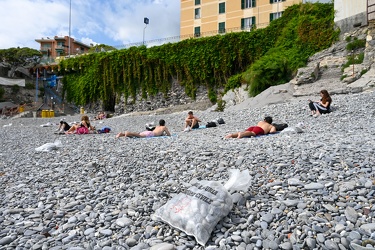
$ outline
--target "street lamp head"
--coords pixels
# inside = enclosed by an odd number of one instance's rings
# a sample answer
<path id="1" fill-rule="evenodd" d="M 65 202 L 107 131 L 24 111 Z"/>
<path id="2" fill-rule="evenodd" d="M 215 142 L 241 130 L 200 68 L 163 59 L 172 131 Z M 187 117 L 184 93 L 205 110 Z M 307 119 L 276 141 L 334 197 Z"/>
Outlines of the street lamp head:
<path id="1" fill-rule="evenodd" d="M 146 16 L 144 19 L 144 22 L 146 25 L 149 24 L 149 20 Z"/>

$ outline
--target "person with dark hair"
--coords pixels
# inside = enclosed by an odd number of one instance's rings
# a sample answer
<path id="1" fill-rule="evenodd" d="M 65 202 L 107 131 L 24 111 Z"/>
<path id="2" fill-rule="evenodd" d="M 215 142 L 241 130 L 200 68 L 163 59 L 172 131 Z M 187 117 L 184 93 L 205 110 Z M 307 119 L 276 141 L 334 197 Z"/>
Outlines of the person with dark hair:
<path id="1" fill-rule="evenodd" d="M 60 134 L 64 133 L 70 129 L 71 127 L 66 121 L 62 120 L 61 120 L 59 124 L 59 128 L 55 131 L 56 134 Z"/>
<path id="2" fill-rule="evenodd" d="M 225 136 L 225 138 L 241 138 L 255 136 L 261 135 L 265 135 L 271 133 L 276 133 L 276 129 L 272 124 L 273 120 L 272 117 L 266 116 L 263 121 L 259 121 L 257 125 L 258 126 L 252 126 L 245 130 L 246 131 L 240 132 L 232 133 Z"/>
<path id="3" fill-rule="evenodd" d="M 189 111 L 188 114 L 187 118 L 185 120 L 185 124 L 184 131 L 190 131 L 192 129 L 199 128 L 199 122 L 201 122 L 200 119 L 194 116 L 192 111 Z"/>
<path id="4" fill-rule="evenodd" d="M 331 113 L 330 107 L 332 100 L 327 90 L 321 90 L 320 93 L 321 99 L 322 100 L 313 102 L 315 101 L 308 100 L 309 102 L 309 107 L 311 111 L 311 115 L 315 117 L 319 116 L 321 114 Z"/>
<path id="5" fill-rule="evenodd" d="M 135 132 L 131 132 L 127 131 L 118 133 L 116 136 L 116 138 L 123 137 L 136 137 L 140 138 L 151 137 L 163 136 L 164 134 L 168 136 L 172 136 L 171 135 L 168 129 L 165 125 L 165 120 L 161 119 L 159 122 L 159 126 L 156 126 L 155 129 L 151 131 L 149 130 L 144 131 L 140 133 Z"/>

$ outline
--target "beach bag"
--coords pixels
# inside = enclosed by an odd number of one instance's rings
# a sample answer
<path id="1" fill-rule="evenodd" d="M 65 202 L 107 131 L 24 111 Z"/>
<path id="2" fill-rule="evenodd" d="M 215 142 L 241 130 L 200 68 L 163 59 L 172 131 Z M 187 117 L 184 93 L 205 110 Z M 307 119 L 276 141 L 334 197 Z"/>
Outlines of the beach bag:
<path id="1" fill-rule="evenodd" d="M 153 122 L 151 123 L 147 123 L 145 126 L 147 131 L 153 131 L 156 127 Z"/>
<path id="2" fill-rule="evenodd" d="M 241 171 L 238 169 L 231 169 L 230 178 L 224 186 L 219 181 L 213 181 L 203 180 L 195 183 L 190 187 L 184 191 L 176 195 L 165 204 L 156 210 L 154 215 L 154 219 L 163 221 L 176 228 L 184 232 L 188 235 L 194 236 L 197 242 L 203 246 L 206 244 L 218 222 L 230 212 L 233 206 L 233 201 L 229 190 L 238 191 L 246 191 L 251 184 L 251 178 L 248 170 Z"/>
<path id="3" fill-rule="evenodd" d="M 89 129 L 83 126 L 82 127 L 78 127 L 76 130 L 76 134 L 89 134 Z"/>
<path id="4" fill-rule="evenodd" d="M 276 124 L 278 123 L 272 123 L 272 124 L 276 129 L 276 131 L 281 131 L 288 127 L 288 124 L 284 123 Z"/>
<path id="5" fill-rule="evenodd" d="M 217 119 L 217 123 L 220 125 L 221 124 L 225 124 L 224 119 L 223 121 L 223 117 L 222 119 L 221 117 Z"/>
<path id="6" fill-rule="evenodd" d="M 98 134 L 103 133 L 108 133 L 112 130 L 110 129 L 112 128 L 105 126 L 104 127 L 100 129 L 96 132 L 100 133 Z"/>
<path id="7" fill-rule="evenodd" d="M 206 128 L 215 127 L 217 126 L 216 123 L 217 122 L 208 122 L 207 121 Z"/>

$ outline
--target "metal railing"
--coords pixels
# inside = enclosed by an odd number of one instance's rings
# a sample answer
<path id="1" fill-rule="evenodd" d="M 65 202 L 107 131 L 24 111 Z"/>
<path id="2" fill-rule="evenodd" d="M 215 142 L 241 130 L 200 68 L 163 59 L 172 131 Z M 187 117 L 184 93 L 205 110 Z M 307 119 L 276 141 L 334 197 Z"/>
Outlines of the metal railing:
<path id="1" fill-rule="evenodd" d="M 185 35 L 181 35 L 164 38 L 154 39 L 146 41 L 142 41 L 138 42 L 114 46 L 113 47 L 117 49 L 124 49 L 129 48 L 135 46 L 140 46 L 145 45 L 149 47 L 161 45 L 167 43 L 176 43 L 182 40 L 194 38 L 195 39 L 199 39 L 204 37 L 208 37 L 218 35 L 223 35 L 234 32 L 250 32 L 256 29 L 265 28 L 270 23 L 261 23 L 263 24 L 258 24 L 253 27 L 236 27 L 223 30 L 214 30 L 206 32 L 194 33 Z M 54 58 L 42 58 L 41 63 L 49 64 L 54 63 L 58 63 L 62 60 L 66 58 L 78 56 L 80 55 L 71 55 L 69 56 L 62 56 Z M 97 52 L 92 53 L 101 53 L 101 51 Z M 86 55 L 87 53 L 81 54 Z"/>
<path id="2" fill-rule="evenodd" d="M 247 27 L 243 28 L 244 27 L 233 27 L 235 28 L 225 29 L 225 32 L 222 32 L 222 30 L 214 30 L 206 32 L 200 32 L 199 35 L 193 33 L 191 34 L 175 36 L 165 38 L 155 39 L 146 41 L 131 43 L 122 45 L 112 46 L 118 49 L 122 49 L 131 47 L 136 46 L 140 46 L 144 45 L 149 46 L 154 46 L 161 45 L 165 43 L 173 43 L 178 42 L 185 39 L 194 38 L 198 39 L 203 37 L 207 37 L 217 35 L 222 35 L 227 34 L 232 32 L 249 31 L 254 30 Z M 257 29 L 267 27 L 269 23 L 260 23 L 262 24 L 257 24 L 255 25 Z"/>

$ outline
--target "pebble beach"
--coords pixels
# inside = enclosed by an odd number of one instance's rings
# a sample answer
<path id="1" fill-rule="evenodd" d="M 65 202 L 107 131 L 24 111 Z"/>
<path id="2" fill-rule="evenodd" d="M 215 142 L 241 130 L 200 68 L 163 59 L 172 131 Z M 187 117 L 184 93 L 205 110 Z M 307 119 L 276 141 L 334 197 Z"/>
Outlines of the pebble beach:
<path id="1" fill-rule="evenodd" d="M 333 95 L 333 113 L 316 117 L 309 116 L 308 101 L 303 99 L 294 99 L 284 103 L 268 105 L 256 108 L 246 107 L 242 110 L 218 112 L 193 110 L 195 115 L 202 120 L 201 125 L 221 117 L 226 123 L 216 127 L 183 132 L 184 120 L 188 111 L 160 115 L 156 114 L 139 115 L 129 114 L 92 122 L 97 129 L 107 125 L 113 130 L 106 134 L 72 135 L 54 135 L 57 126 L 41 126 L 48 123 L 58 124 L 62 117 L 68 122 L 80 121 L 80 115 L 50 118 L 0 119 L 0 249 L 68 249 L 72 250 L 95 249 L 115 250 L 120 249 L 184 250 L 191 249 L 375 249 L 375 122 L 375 92 L 369 91 L 357 94 Z M 195 238 L 155 218 L 155 211 L 181 192 L 202 180 L 215 181 L 225 184 L 229 177 L 229 169 L 249 170 L 251 182 L 247 190 L 229 192 L 234 205 L 229 213 L 215 225 L 210 237 L 205 245 L 198 244 Z M 223 139 L 226 134 L 243 130 L 263 119 L 267 115 L 273 117 L 275 123 L 287 123 L 291 129 L 298 124 L 303 133 L 288 132 L 252 138 L 234 139 Z M 173 136 L 169 137 L 139 139 L 115 138 L 118 132 L 127 130 L 138 132 L 144 131 L 146 123 L 157 122 L 163 118 Z M 61 143 L 59 147 L 47 152 L 36 151 L 39 146 L 57 141 Z"/>

